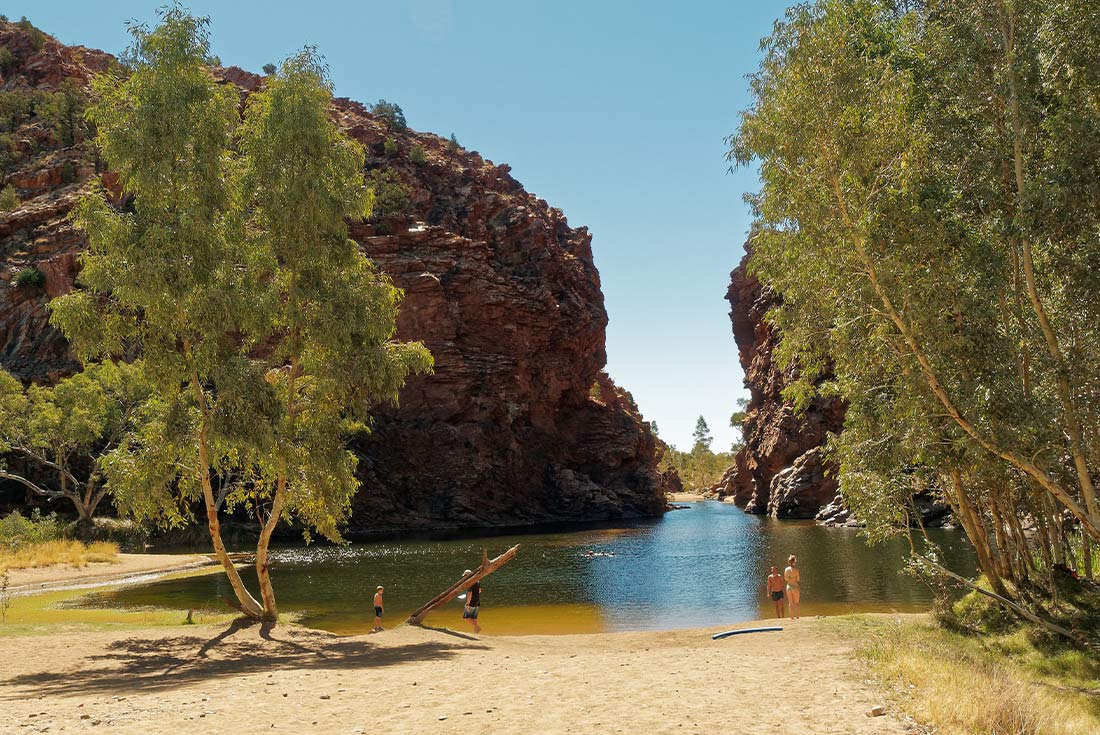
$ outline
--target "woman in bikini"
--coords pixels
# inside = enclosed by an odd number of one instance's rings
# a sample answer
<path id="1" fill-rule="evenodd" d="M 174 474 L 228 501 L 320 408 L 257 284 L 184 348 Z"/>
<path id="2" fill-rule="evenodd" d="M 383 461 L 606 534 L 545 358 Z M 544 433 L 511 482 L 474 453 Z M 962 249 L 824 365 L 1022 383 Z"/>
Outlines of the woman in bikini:
<path id="1" fill-rule="evenodd" d="M 786 604 L 784 591 L 785 583 L 783 576 L 779 574 L 777 566 L 772 566 L 770 575 L 767 579 L 767 590 L 770 597 L 774 604 L 776 617 L 782 619 L 785 615 L 785 606 Z"/>
<path id="2" fill-rule="evenodd" d="M 800 616 L 800 571 L 797 567 L 797 560 L 794 554 L 789 556 L 788 565 L 784 571 L 783 576 L 787 586 L 786 593 L 790 603 L 790 614 L 792 619 L 798 619 Z"/>

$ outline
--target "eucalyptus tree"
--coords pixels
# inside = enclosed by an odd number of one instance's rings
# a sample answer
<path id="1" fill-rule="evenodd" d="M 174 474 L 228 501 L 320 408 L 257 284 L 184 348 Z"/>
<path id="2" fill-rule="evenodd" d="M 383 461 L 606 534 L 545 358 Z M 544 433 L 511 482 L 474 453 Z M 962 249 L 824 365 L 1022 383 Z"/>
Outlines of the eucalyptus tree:
<path id="1" fill-rule="evenodd" d="M 395 342 L 395 323 L 402 294 L 349 237 L 346 219 L 369 215 L 373 192 L 364 187 L 362 147 L 341 132 L 330 116 L 331 87 L 317 53 L 308 48 L 286 60 L 264 89 L 250 97 L 240 132 L 240 168 L 236 188 L 250 267 L 262 283 L 263 303 L 249 327 L 257 341 L 272 346 L 253 362 L 260 367 L 277 400 L 278 412 L 270 427 L 271 437 L 257 463 L 262 476 L 254 491 L 269 504 L 257 548 L 256 563 L 265 617 L 276 618 L 277 608 L 267 563 L 269 541 L 280 519 L 294 519 L 335 541 L 358 482 L 355 475 L 356 456 L 345 447 L 348 434 L 366 428 L 372 407 L 380 401 L 395 402 L 408 374 L 431 371 L 433 359 L 421 343 Z"/>
<path id="2" fill-rule="evenodd" d="M 355 456 L 345 448 L 349 434 L 367 429 L 371 409 L 378 401 L 395 401 L 408 373 L 431 370 L 431 357 L 421 344 L 394 341 L 401 292 L 350 241 L 346 219 L 369 216 L 374 192 L 364 184 L 362 149 L 340 132 L 330 117 L 331 88 L 313 51 L 293 56 L 248 99 L 242 123 L 237 90 L 212 79 L 207 22 L 175 6 L 165 9 L 155 30 L 135 26 L 129 78 L 98 79 L 91 115 L 103 155 L 133 199 L 131 210 L 116 211 L 97 195 L 81 201 L 76 220 L 90 238 L 81 278 L 87 288 L 53 302 L 53 317 L 84 358 L 137 350 L 154 391 L 130 440 L 104 463 L 119 505 L 136 517 L 173 525 L 185 521 L 190 502 L 201 497 L 214 549 L 226 570 L 241 610 L 251 617 L 275 620 L 278 613 L 268 565 L 268 547 L 278 522 L 290 519 L 335 541 L 357 486 Z M 222 541 L 218 511 L 223 501 L 228 509 L 246 506 L 262 520 L 256 556 L 260 601 L 247 590 Z"/>
<path id="3" fill-rule="evenodd" d="M 53 386 L 24 386 L 13 376 L 0 370 L 0 453 L 20 458 L 29 471 L 19 471 L 0 460 L 0 478 L 17 482 L 42 499 L 70 501 L 80 524 L 89 524 L 109 490 L 105 482 L 105 462 L 135 427 L 147 392 L 140 375 L 140 367 L 123 363 L 104 362 L 90 365 L 85 371 L 63 379 Z"/>
<path id="4" fill-rule="evenodd" d="M 840 392 L 849 403 L 844 432 L 831 443 L 846 498 L 876 528 L 887 532 L 904 524 L 912 492 L 935 485 L 946 490 L 995 585 L 999 575 L 1023 582 L 1038 553 L 1052 560 L 1065 549 L 1061 510 L 1070 511 L 1086 537 L 1100 538 L 1093 477 L 1097 468 L 1097 333 L 1097 216 L 1095 138 L 1079 139 L 1096 126 L 1097 75 L 1080 49 L 1100 40 L 1100 23 L 1075 0 L 1043 4 L 994 0 L 905 4 L 860 0 L 822 0 L 792 8 L 764 45 L 764 60 L 752 79 L 753 105 L 732 137 L 730 157 L 741 165 L 759 160 L 762 190 L 751 199 L 756 215 L 750 264 L 762 280 L 784 296 L 772 317 L 783 335 L 779 360 L 797 364 L 800 378 L 787 395 L 803 406 L 829 366 L 837 377 L 819 389 Z M 1026 513 L 1039 525 L 1039 549 L 1033 548 L 1019 521 Z"/>
<path id="5" fill-rule="evenodd" d="M 237 457 L 235 428 L 249 421 L 240 419 L 241 407 L 252 409 L 250 368 L 239 332 L 255 306 L 241 248 L 231 235 L 231 203 L 225 173 L 239 116 L 237 90 L 217 83 L 210 74 L 209 19 L 194 17 L 177 5 L 161 9 L 159 26 L 131 25 L 133 43 L 127 55 L 129 76 L 116 72 L 93 80 L 94 102 L 86 113 L 96 129 L 96 144 L 133 204 L 118 212 L 99 194 L 84 197 L 74 211 L 75 221 L 88 238 L 80 279 L 84 287 L 51 302 L 52 317 L 83 361 L 140 350 L 153 394 L 147 410 L 160 418 L 160 434 L 116 457 L 108 469 L 109 481 L 131 499 L 129 506 L 138 516 L 173 524 L 183 522 L 189 501 L 202 497 L 212 544 L 244 613 L 258 618 L 263 611 L 248 592 L 222 541 L 211 474 L 228 470 Z"/>

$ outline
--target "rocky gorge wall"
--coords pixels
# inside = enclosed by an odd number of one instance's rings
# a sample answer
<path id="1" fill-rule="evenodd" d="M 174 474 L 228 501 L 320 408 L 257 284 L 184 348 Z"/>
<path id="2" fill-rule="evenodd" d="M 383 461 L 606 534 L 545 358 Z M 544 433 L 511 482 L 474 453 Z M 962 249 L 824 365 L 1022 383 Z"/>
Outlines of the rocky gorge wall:
<path id="1" fill-rule="evenodd" d="M 772 359 L 780 337 L 765 319 L 766 312 L 778 303 L 779 297 L 747 272 L 748 253 L 732 272 L 727 297 L 731 307 L 730 316 L 740 362 L 750 396 L 742 426 L 743 445 L 734 462 L 711 492 L 722 498 L 728 498 L 748 512 L 782 518 L 814 518 L 835 499 L 840 509 L 836 479 L 823 455 L 823 449 L 828 433 L 841 431 L 845 405 L 837 398 L 815 398 L 803 414 L 796 415 L 792 406 L 783 399 L 782 392 L 795 376 L 792 369 L 782 370 Z"/>
<path id="2" fill-rule="evenodd" d="M 352 535 L 406 528 L 428 529 L 520 525 L 554 521 L 599 520 L 658 515 L 664 511 L 667 478 L 658 473 L 655 440 L 630 396 L 604 374 L 607 318 L 587 228 L 571 228 L 562 212 L 524 190 L 504 165 L 497 165 L 432 134 L 399 129 L 349 99 L 335 99 L 331 111 L 340 126 L 367 150 L 366 174 L 387 169 L 407 187 L 404 207 L 379 221 L 351 223 L 351 235 L 406 294 L 398 322 L 398 338 L 423 341 L 435 357 L 435 375 L 411 378 L 397 408 L 380 408 L 371 434 L 354 439 L 363 487 L 355 499 L 349 531 Z M 88 141 L 65 145 L 40 122 L 33 119 L 12 132 L 17 156 L 6 177 L 23 200 L 16 210 L 0 213 L 0 365 L 25 380 L 49 381 L 79 368 L 61 335 L 47 323 L 46 301 L 74 287 L 84 240 L 66 216 L 96 179 L 113 184 Z M 47 37 L 39 49 L 16 25 L 0 22 L 0 44 L 13 54 L 3 74 L 2 90 L 56 91 L 67 78 L 85 88 L 91 75 L 107 68 L 113 58 L 103 52 L 64 46 Z M 262 85 L 264 78 L 235 68 L 213 70 L 218 80 L 239 87 L 243 99 Z M 42 288 L 16 287 L 17 273 L 35 267 L 46 276 Z"/>
<path id="3" fill-rule="evenodd" d="M 765 318 L 769 309 L 781 302 L 780 297 L 747 272 L 748 252 L 731 274 L 731 282 L 727 294 L 734 337 L 750 397 L 742 425 L 743 445 L 734 462 L 708 494 L 729 500 L 751 513 L 791 519 L 815 519 L 824 524 L 856 526 L 861 524 L 846 506 L 836 478 L 835 467 L 825 457 L 824 448 L 828 435 L 843 430 L 845 403 L 838 397 L 815 397 L 805 411 L 797 415 L 781 391 L 797 377 L 794 366 L 784 370 L 772 360 L 780 337 Z M 921 515 L 920 523 L 927 527 L 944 527 L 953 524 L 951 510 L 935 487 L 913 496 L 914 506 Z M 832 378 L 826 373 L 821 380 Z"/>

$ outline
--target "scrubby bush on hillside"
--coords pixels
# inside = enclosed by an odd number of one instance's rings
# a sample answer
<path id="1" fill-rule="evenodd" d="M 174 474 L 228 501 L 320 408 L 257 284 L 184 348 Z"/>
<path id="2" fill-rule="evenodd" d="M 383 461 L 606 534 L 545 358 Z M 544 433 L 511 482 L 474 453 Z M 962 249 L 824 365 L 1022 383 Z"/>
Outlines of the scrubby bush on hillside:
<path id="1" fill-rule="evenodd" d="M 35 113 L 41 116 L 60 141 L 65 145 L 72 145 L 86 137 L 87 125 L 84 115 L 86 100 L 84 93 L 71 79 L 66 79 L 57 93 L 45 93 L 36 101 Z"/>
<path id="2" fill-rule="evenodd" d="M 36 51 L 42 48 L 46 39 L 46 34 L 42 31 L 34 26 L 24 15 L 16 25 L 22 30 L 27 33 L 31 41 L 32 46 Z"/>
<path id="3" fill-rule="evenodd" d="M 0 190 L 0 212 L 8 212 L 13 211 L 18 208 L 20 204 L 20 200 L 13 186 L 9 185 Z"/>
<path id="4" fill-rule="evenodd" d="M 402 109 L 398 104 L 388 102 L 383 99 L 381 99 L 371 107 L 371 113 L 385 120 L 394 129 L 400 131 L 406 130 L 408 126 Z"/>
<path id="5" fill-rule="evenodd" d="M 411 190 L 394 171 L 380 169 L 371 172 L 368 176 L 368 184 L 374 193 L 372 219 L 381 219 L 399 216 L 407 214 L 409 210 Z"/>
<path id="6" fill-rule="evenodd" d="M 387 138 L 384 142 L 383 146 L 385 155 L 392 156 L 396 154 L 398 150 L 398 145 L 393 138 Z"/>
<path id="7" fill-rule="evenodd" d="M 33 116 L 35 109 L 35 97 L 33 93 L 21 90 L 0 92 L 0 132 L 12 132 Z"/>
<path id="8" fill-rule="evenodd" d="M 39 269 L 32 267 L 21 269 L 16 277 L 15 282 L 16 286 L 22 288 L 40 288 L 45 285 L 45 274 Z"/>
<path id="9" fill-rule="evenodd" d="M 427 160 L 426 152 L 422 146 L 416 143 L 410 151 L 409 156 L 410 161 L 418 165 L 424 164 Z"/>

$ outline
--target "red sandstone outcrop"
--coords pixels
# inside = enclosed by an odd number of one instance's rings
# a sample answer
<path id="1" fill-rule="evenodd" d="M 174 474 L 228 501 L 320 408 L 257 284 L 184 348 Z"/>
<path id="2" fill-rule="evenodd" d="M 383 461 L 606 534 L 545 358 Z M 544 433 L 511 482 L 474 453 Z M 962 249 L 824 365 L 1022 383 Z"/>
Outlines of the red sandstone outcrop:
<path id="1" fill-rule="evenodd" d="M 504 165 L 497 165 L 431 134 L 396 130 L 352 100 L 335 99 L 333 118 L 367 150 L 367 168 L 392 170 L 409 189 L 407 210 L 375 223 L 353 223 L 352 234 L 366 252 L 406 293 L 398 323 L 400 339 L 423 341 L 435 356 L 435 375 L 413 378 L 403 392 L 399 409 L 380 409 L 370 435 L 355 440 L 364 487 L 353 502 L 352 534 L 391 529 L 505 525 L 657 515 L 663 511 L 666 479 L 656 470 L 655 440 L 630 397 L 604 374 L 606 313 L 587 228 L 571 228 L 562 212 L 524 190 Z M 110 186 L 111 174 L 95 169 L 95 154 L 88 143 L 67 148 L 49 139 L 22 158 L 9 178 L 25 201 L 16 211 L 0 215 L 0 286 L 0 365 L 26 379 L 43 380 L 78 368 L 61 336 L 47 324 L 47 299 L 72 287 L 83 242 L 66 215 L 98 174 Z M 85 85 L 92 72 L 106 69 L 110 55 L 48 40 L 38 52 L 13 24 L 0 23 L 0 44 L 16 48 L 2 89 L 54 89 L 67 77 Z M 240 88 L 243 97 L 260 87 L 263 78 L 236 68 L 214 70 L 217 77 Z M 11 283 L 20 269 L 34 266 L 45 274 L 45 289 L 16 288 Z"/>
<path id="2" fill-rule="evenodd" d="M 782 518 L 812 518 L 836 496 L 837 486 L 832 468 L 823 460 L 822 448 L 829 433 L 841 431 L 845 406 L 836 398 L 815 398 L 805 412 L 796 415 L 792 406 L 783 399 L 782 392 L 795 376 L 792 370 L 783 371 L 771 359 L 780 338 L 764 317 L 779 298 L 746 271 L 747 255 L 731 274 L 731 284 L 727 293 L 734 336 L 750 397 L 742 427 L 744 445 L 714 491 L 750 512 Z"/>

